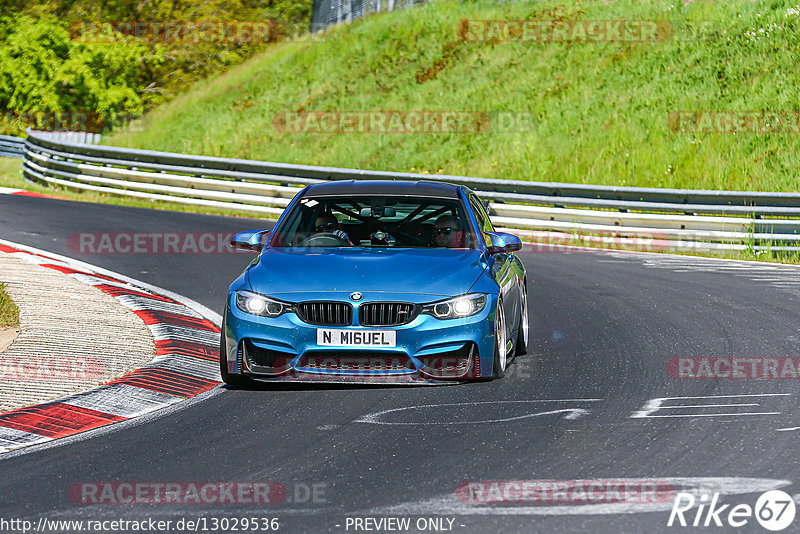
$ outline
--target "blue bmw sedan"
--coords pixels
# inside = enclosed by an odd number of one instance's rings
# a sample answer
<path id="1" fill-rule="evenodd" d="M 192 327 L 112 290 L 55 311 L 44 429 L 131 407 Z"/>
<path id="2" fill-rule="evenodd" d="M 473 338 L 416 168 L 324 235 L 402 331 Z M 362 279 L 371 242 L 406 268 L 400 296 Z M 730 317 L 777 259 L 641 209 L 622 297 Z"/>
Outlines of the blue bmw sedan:
<path id="1" fill-rule="evenodd" d="M 512 356 L 525 353 L 528 340 L 527 284 L 525 267 L 515 254 L 523 245 L 517 236 L 495 231 L 485 209 L 475 193 L 466 187 L 425 181 L 338 181 L 310 185 L 295 196 L 272 230 L 254 230 L 235 234 L 231 246 L 255 251 L 259 254 L 229 288 L 220 344 L 220 371 L 225 384 L 244 385 L 252 381 L 303 380 L 334 382 L 368 381 L 382 383 L 480 380 L 502 377 Z"/>

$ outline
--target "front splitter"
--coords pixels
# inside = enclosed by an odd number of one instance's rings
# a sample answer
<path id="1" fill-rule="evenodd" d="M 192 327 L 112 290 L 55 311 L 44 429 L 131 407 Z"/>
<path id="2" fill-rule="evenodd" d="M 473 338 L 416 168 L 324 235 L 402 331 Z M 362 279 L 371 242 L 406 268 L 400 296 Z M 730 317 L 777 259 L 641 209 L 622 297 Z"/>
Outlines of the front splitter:
<path id="1" fill-rule="evenodd" d="M 409 375 L 385 376 L 341 375 L 326 375 L 295 371 L 280 376 L 246 375 L 254 381 L 264 383 L 306 383 L 329 384 L 372 385 L 419 386 L 443 386 L 461 384 L 474 380 L 452 378 L 444 379 L 432 379 Z"/>

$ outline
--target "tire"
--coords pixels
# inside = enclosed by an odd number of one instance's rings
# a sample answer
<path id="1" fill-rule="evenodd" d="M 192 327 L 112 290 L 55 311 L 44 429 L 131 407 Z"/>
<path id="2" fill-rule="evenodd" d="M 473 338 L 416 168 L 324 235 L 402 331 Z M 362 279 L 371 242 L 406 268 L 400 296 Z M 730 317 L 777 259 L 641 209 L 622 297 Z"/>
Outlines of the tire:
<path id="1" fill-rule="evenodd" d="M 252 383 L 248 377 L 237 374 L 232 374 L 227 371 L 227 359 L 225 343 L 225 315 L 224 313 L 220 337 L 220 355 L 219 359 L 220 367 L 220 373 L 222 381 L 228 385 L 241 387 Z"/>
<path id="2" fill-rule="evenodd" d="M 493 364 L 492 378 L 498 379 L 503 377 L 508 363 L 506 348 L 507 348 L 507 336 L 505 320 L 505 315 L 502 303 L 502 299 L 498 299 L 495 322 L 495 338 Z"/>
<path id="3" fill-rule="evenodd" d="M 527 283 L 524 279 L 522 286 L 520 320 L 518 327 L 518 333 L 515 345 L 515 356 L 523 355 L 527 353 L 527 347 L 529 339 L 529 327 L 527 293 Z"/>

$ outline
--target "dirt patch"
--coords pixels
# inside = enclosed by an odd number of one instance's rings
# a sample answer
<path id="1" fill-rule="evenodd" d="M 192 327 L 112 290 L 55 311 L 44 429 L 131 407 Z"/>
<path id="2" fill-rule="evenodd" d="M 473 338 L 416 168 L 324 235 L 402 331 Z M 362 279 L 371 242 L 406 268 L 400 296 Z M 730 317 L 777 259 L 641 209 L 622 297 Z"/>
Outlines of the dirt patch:
<path id="1" fill-rule="evenodd" d="M 0 353 L 7 349 L 16 338 L 19 333 L 19 328 L 15 327 L 0 327 Z"/>

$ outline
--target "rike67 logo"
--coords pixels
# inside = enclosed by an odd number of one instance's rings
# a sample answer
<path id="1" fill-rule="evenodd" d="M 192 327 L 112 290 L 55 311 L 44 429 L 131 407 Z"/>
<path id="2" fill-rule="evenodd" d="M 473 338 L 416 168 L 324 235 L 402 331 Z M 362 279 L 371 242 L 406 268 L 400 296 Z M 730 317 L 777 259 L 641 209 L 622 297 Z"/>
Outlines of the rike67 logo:
<path id="1" fill-rule="evenodd" d="M 735 504 L 721 504 L 719 500 L 720 494 L 715 492 L 712 497 L 704 493 L 698 497 L 690 493 L 677 493 L 667 525 L 701 527 L 729 527 L 738 528 L 746 525 L 751 522 L 753 518 L 764 528 L 771 531 L 782 531 L 792 524 L 796 513 L 796 506 L 792 497 L 784 491 L 778 490 L 771 490 L 760 495 L 753 506 L 745 503 Z"/>

